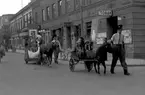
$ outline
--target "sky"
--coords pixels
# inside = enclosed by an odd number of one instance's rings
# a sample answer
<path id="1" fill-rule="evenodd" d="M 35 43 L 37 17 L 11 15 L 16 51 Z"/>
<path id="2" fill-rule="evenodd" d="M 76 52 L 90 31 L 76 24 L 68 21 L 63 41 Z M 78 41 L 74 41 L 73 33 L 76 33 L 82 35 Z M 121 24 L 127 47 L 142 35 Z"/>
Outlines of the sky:
<path id="1" fill-rule="evenodd" d="M 4 14 L 13 14 L 17 13 L 21 8 L 22 10 L 22 5 L 21 1 L 23 1 L 23 7 L 27 5 L 30 1 L 31 0 L 0 0 L 0 16 L 2 16 Z"/>

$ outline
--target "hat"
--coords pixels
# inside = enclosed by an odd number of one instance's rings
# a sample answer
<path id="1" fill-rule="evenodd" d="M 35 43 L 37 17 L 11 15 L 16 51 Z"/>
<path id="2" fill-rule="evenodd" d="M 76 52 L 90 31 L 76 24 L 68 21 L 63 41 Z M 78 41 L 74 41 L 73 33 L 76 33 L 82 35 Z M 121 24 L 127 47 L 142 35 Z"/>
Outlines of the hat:
<path id="1" fill-rule="evenodd" d="M 123 25 L 118 25 L 118 30 L 122 29 L 123 27 Z"/>

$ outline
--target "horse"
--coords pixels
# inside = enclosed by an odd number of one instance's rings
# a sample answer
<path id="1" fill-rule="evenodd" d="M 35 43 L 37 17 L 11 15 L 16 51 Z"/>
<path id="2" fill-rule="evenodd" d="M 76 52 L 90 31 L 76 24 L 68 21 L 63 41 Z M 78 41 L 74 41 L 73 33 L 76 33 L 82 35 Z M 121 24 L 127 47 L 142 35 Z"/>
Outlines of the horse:
<path id="1" fill-rule="evenodd" d="M 40 61 L 41 65 L 45 64 L 43 63 L 44 59 L 48 58 L 46 59 L 49 60 L 49 64 L 48 62 L 47 65 L 51 65 L 52 61 L 52 57 L 54 50 L 55 52 L 56 46 L 53 42 L 49 43 L 40 45 Z M 45 57 L 45 55 L 46 55 L 46 56 Z"/>
<path id="2" fill-rule="evenodd" d="M 112 48 L 110 43 L 107 42 L 103 44 L 97 49 L 96 54 L 96 56 L 95 56 L 97 59 L 97 61 L 94 61 L 94 66 L 96 73 L 100 74 L 100 64 L 102 64 L 104 68 L 104 74 L 106 74 L 106 68 L 105 61 L 107 61 L 107 52 L 112 53 Z M 96 69 L 96 65 L 98 65 L 98 70 Z"/>
<path id="3" fill-rule="evenodd" d="M 107 59 L 107 52 L 112 53 L 112 51 L 111 44 L 109 42 L 105 42 L 107 43 L 104 43 L 100 46 L 98 48 L 95 52 L 90 49 L 90 51 L 89 49 L 87 53 L 86 51 L 86 55 L 92 55 L 92 57 L 91 58 L 96 60 L 92 61 L 85 61 L 85 63 L 88 69 L 88 72 L 92 71 L 91 70 L 91 66 L 94 65 L 95 72 L 99 74 L 100 74 L 100 64 L 102 64 L 104 68 L 104 74 L 106 74 L 106 67 L 105 62 Z M 98 66 L 98 70 L 97 71 L 96 64 Z"/>

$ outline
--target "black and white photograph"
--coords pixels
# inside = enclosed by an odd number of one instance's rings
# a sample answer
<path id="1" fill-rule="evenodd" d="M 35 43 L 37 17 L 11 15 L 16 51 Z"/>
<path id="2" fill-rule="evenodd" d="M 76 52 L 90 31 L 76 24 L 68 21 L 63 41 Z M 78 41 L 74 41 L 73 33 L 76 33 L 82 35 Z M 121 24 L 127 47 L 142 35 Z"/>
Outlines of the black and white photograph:
<path id="1" fill-rule="evenodd" d="M 0 0 L 0 95 L 145 95 L 145 0 Z"/>

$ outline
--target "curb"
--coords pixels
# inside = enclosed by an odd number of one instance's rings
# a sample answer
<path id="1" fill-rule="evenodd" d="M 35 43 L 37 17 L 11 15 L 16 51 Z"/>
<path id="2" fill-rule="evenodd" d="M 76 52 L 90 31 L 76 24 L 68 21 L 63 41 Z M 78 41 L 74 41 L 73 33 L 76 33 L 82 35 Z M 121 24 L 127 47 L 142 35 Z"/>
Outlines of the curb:
<path id="1" fill-rule="evenodd" d="M 128 64 L 129 67 L 132 67 L 137 66 L 135 67 L 145 66 L 145 64 Z M 12 53 L 25 54 L 22 52 L 16 52 L 8 51 L 9 54 L 9 52 Z M 106 64 L 106 66 L 110 66 L 112 65 L 107 63 L 111 61 L 107 61 Z M 61 61 L 68 62 L 68 60 L 58 59 Z M 117 64 L 116 66 L 121 66 L 121 64 Z"/>
<path id="2" fill-rule="evenodd" d="M 135 64 L 129 64 L 128 67 L 138 67 L 145 66 L 145 64 L 139 64 L 141 65 Z M 64 60 L 58 59 L 61 61 L 67 62 L 68 64 L 70 63 L 66 60 Z M 116 64 L 116 66 L 122 67 L 121 64 Z M 107 64 L 107 63 L 106 61 L 106 66 L 111 66 L 111 64 Z"/>

